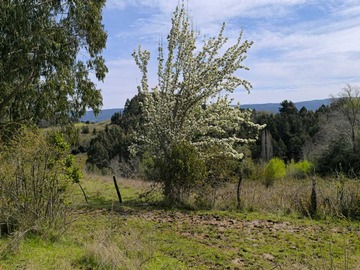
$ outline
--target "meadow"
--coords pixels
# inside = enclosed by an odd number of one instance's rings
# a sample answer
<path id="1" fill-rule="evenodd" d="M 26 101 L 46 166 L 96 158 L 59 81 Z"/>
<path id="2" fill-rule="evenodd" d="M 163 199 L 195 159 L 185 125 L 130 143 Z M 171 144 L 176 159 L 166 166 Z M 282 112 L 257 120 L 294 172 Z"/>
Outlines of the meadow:
<path id="1" fill-rule="evenodd" d="M 308 217 L 305 211 L 311 189 L 311 179 L 279 181 L 269 188 L 259 181 L 244 180 L 241 193 L 242 209 L 236 210 L 235 187 L 231 184 L 217 191 L 215 208 L 211 210 L 200 210 L 190 205 L 182 209 L 165 207 L 162 203 L 162 195 L 151 183 L 136 179 L 118 179 L 123 201 L 119 203 L 111 176 L 103 176 L 85 173 L 81 183 L 90 201 L 86 203 L 78 185 L 72 185 L 67 225 L 61 233 L 55 233 L 50 237 L 29 234 L 25 236 L 19 233 L 7 238 L 0 238 L 1 269 L 19 269 L 172 269 L 360 269 L 360 223 L 335 214 L 331 215 L 329 211 L 337 211 L 335 205 L 329 205 L 337 200 L 331 195 L 336 193 L 336 183 L 327 180 L 318 179 L 319 200 L 319 216 L 315 218 Z M 347 191 L 359 191 L 359 184 L 348 180 L 345 186 Z"/>

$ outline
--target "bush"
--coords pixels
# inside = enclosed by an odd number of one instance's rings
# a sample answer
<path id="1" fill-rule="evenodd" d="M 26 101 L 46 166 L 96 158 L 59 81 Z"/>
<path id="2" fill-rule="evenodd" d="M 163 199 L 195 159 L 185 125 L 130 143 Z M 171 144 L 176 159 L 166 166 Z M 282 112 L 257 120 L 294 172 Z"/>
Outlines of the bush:
<path id="1" fill-rule="evenodd" d="M 287 175 L 288 177 L 292 177 L 300 179 L 304 178 L 314 172 L 314 165 L 310 162 L 306 160 L 305 160 L 295 163 L 294 160 L 291 160 L 291 163 L 287 165 Z"/>
<path id="2" fill-rule="evenodd" d="M 286 167 L 284 161 L 278 158 L 272 158 L 267 164 L 265 168 L 265 185 L 268 187 L 272 186 L 275 180 L 280 179 L 286 176 Z"/>
<path id="3" fill-rule="evenodd" d="M 195 147 L 187 142 L 180 142 L 171 146 L 170 145 L 169 157 L 151 157 L 148 155 L 144 155 L 142 163 L 142 170 L 148 179 L 157 180 L 163 183 L 163 191 L 167 203 L 171 205 L 182 204 L 186 203 L 192 191 L 203 182 L 207 175 L 205 162 L 201 158 Z"/>
<path id="4" fill-rule="evenodd" d="M 266 164 L 262 162 L 261 163 L 257 163 L 255 162 L 251 159 L 246 159 L 244 160 L 243 161 L 243 175 L 245 179 L 250 179 L 255 181 L 260 180 L 264 178 L 264 173 Z"/>
<path id="5" fill-rule="evenodd" d="M 81 128 L 81 132 L 84 134 L 89 134 L 90 132 L 89 126 L 85 125 L 84 124 Z"/>
<path id="6" fill-rule="evenodd" d="M 160 171 L 161 178 L 165 180 L 164 187 L 164 195 L 169 203 L 184 203 L 189 198 L 190 194 L 206 177 L 206 164 L 201 158 L 195 147 L 186 142 L 181 142 L 171 147 L 170 156 L 165 160 L 161 160 Z"/>
<path id="7" fill-rule="evenodd" d="M 227 184 L 236 181 L 240 166 L 239 161 L 232 158 L 221 156 L 212 156 L 211 158 L 211 153 L 216 153 L 221 152 L 215 147 L 211 147 L 207 150 L 210 155 L 206 160 L 206 165 L 207 177 L 202 181 L 200 181 L 195 191 L 195 207 L 203 209 L 211 209 L 215 206 L 217 197 L 217 191 L 219 190 Z"/>
<path id="8" fill-rule="evenodd" d="M 326 151 L 318 158 L 316 167 L 318 172 L 323 176 L 330 175 L 335 173 L 343 172 L 347 177 L 352 178 L 357 178 L 360 174 L 360 155 L 358 154 L 360 149 L 360 142 L 356 146 L 356 150 L 355 152 L 350 142 L 340 137 L 338 140 L 331 143 Z"/>
<path id="9" fill-rule="evenodd" d="M 3 145 L 0 150 L 0 234 L 8 234 L 14 231 L 29 231 L 38 233 L 42 235 L 48 235 L 56 232 L 60 229 L 64 228 L 66 220 L 65 191 L 67 187 L 72 181 L 74 168 L 73 163 L 66 155 L 70 148 L 58 131 L 47 134 L 38 130 L 33 130 L 21 129 L 6 146 Z"/>
<path id="10" fill-rule="evenodd" d="M 61 132 L 63 135 L 66 141 L 72 148 L 76 148 L 80 143 L 80 132 L 78 128 L 76 128 L 73 124 L 69 124 L 65 126 L 64 125 L 61 129 Z"/>
<path id="11" fill-rule="evenodd" d="M 116 159 L 119 161 L 128 161 L 130 157 L 130 152 L 129 154 L 128 148 L 131 142 L 131 137 L 124 132 L 124 130 L 117 126 L 106 126 L 105 130 L 99 131 L 96 136 L 90 142 L 90 144 L 87 150 L 87 154 L 88 158 L 86 162 L 94 165 L 100 169 L 108 169 L 111 163 L 111 160 Z"/>

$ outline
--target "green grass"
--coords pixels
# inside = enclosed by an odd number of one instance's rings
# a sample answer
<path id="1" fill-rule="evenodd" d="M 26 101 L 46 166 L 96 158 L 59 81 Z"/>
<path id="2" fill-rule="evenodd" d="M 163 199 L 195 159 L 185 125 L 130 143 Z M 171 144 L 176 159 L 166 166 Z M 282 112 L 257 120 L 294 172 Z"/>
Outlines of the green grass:
<path id="1" fill-rule="evenodd" d="M 43 239 L 39 236 L 29 235 L 15 243 L 12 248 L 0 261 L 0 269 L 74 269 L 360 269 L 360 223 L 345 220 L 333 219 L 312 220 L 294 215 L 279 215 L 262 212 L 212 211 L 195 211 L 172 209 L 162 209 L 158 206 L 153 206 L 139 199 L 139 194 L 148 188 L 150 184 L 135 180 L 118 179 L 124 201 L 123 206 L 119 204 L 113 182 L 112 177 L 89 175 L 85 174 L 82 184 L 89 198 L 87 205 L 78 186 L 74 185 L 72 201 L 74 205 L 69 217 L 71 222 L 62 236 L 51 241 Z M 10 243 L 11 239 L 1 238 L 0 243 L 0 250 Z"/>
<path id="2" fill-rule="evenodd" d="M 80 145 L 87 146 L 88 146 L 92 138 L 93 138 L 97 135 L 92 134 L 95 128 L 97 133 L 98 132 L 105 129 L 106 125 L 110 124 L 112 122 L 109 120 L 108 120 L 100 122 L 94 123 L 85 124 L 87 123 L 76 123 L 75 126 L 77 128 L 80 130 Z M 81 132 L 82 128 L 83 127 L 88 127 L 89 129 L 89 133 L 86 134 Z"/>

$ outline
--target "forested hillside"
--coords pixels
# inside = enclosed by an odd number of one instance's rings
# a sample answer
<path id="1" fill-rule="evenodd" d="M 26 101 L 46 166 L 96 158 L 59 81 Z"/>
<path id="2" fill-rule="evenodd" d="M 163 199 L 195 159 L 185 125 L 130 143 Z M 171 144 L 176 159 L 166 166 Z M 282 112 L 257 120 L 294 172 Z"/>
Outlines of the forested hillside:
<path id="1" fill-rule="evenodd" d="M 87 111 L 85 115 L 79 119 L 82 122 L 99 122 L 111 119 L 111 116 L 117 112 L 122 112 L 124 108 L 117 108 L 113 109 L 103 109 L 96 117 L 92 111 Z M 277 113 L 282 104 L 278 103 L 267 103 L 265 104 L 242 104 L 240 108 L 255 110 L 259 112 L 268 112 Z M 324 99 L 322 100 L 314 100 L 298 102 L 293 102 L 299 111 L 303 106 L 308 110 L 315 111 L 323 105 L 327 106 L 331 103 L 331 99 Z"/>
<path id="2" fill-rule="evenodd" d="M 353 127 L 349 121 L 349 97 L 343 97 L 339 99 L 334 99 L 330 105 L 323 105 L 314 111 L 308 110 L 304 107 L 299 110 L 293 102 L 285 100 L 280 105 L 279 110 L 276 114 L 262 111 L 252 111 L 252 118 L 255 123 L 266 126 L 258 140 L 248 146 L 248 157 L 255 163 L 267 162 L 274 157 L 280 158 L 287 164 L 304 160 L 312 162 L 317 173 L 324 175 L 331 175 L 341 171 L 349 176 L 353 175 L 354 177 L 360 173 L 359 161 L 353 154 L 358 144 L 356 135 L 359 129 L 356 110 L 353 116 L 356 120 Z M 126 103 L 125 111 L 116 113 L 111 117 L 111 125 L 91 141 L 89 149 L 89 163 L 102 168 L 109 167 L 109 164 L 118 159 L 122 162 L 132 159 L 127 149 L 144 122 L 138 96 Z M 351 96 L 357 95 L 357 87 L 348 86 L 342 93 Z M 126 138 L 115 143 L 112 138 L 116 132 L 116 138 Z M 96 159 L 101 160 L 97 164 Z M 123 149 L 118 151 L 115 149 Z"/>

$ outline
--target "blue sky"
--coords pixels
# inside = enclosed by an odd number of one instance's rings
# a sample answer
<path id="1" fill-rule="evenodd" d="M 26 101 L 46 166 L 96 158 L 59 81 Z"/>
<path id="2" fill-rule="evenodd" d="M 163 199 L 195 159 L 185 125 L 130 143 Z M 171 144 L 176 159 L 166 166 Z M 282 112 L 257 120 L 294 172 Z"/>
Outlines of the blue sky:
<path id="1" fill-rule="evenodd" d="M 219 32 L 222 22 L 226 23 L 225 35 L 229 38 L 229 46 L 234 43 L 242 29 L 244 39 L 255 41 L 244 64 L 251 70 L 238 72 L 238 76 L 251 82 L 254 87 L 249 95 L 244 89 L 237 89 L 232 96 L 235 103 L 248 104 L 280 102 L 287 99 L 295 102 L 316 99 L 323 99 L 339 93 L 345 84 L 360 85 L 360 0 L 187 0 L 186 4 L 195 26 L 203 35 L 214 36 Z M 137 92 L 137 86 L 140 82 L 141 75 L 130 54 L 140 45 L 151 52 L 149 80 L 151 87 L 156 84 L 157 47 L 160 37 L 166 37 L 169 31 L 172 12 L 181 0 L 108 0 L 103 15 L 103 22 L 108 33 L 108 43 L 104 54 L 109 70 L 104 82 L 97 85 L 102 89 L 104 109 L 123 107 L 127 98 L 132 98 Z"/>

